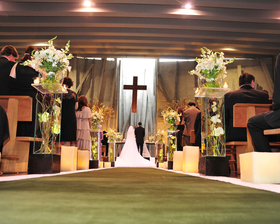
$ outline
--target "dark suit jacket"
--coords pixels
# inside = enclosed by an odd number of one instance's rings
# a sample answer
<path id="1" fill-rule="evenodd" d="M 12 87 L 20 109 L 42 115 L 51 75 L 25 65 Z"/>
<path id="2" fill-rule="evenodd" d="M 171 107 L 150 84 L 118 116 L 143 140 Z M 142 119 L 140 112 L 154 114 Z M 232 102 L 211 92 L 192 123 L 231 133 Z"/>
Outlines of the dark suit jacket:
<path id="1" fill-rule="evenodd" d="M 2 153 L 3 144 L 5 140 L 9 137 L 9 129 L 7 116 L 5 111 L 2 107 L 1 105 L 0 108 L 0 152 Z"/>
<path id="2" fill-rule="evenodd" d="M 272 100 L 272 107 L 273 111 L 268 112 L 264 113 L 264 117 L 267 123 L 273 128 L 279 128 L 280 126 L 280 54 L 279 54 L 276 61 L 274 74 L 274 88 Z"/>
<path id="3" fill-rule="evenodd" d="M 136 141 L 138 143 L 144 143 L 145 129 L 142 127 L 138 127 L 135 129 Z"/>
<path id="4" fill-rule="evenodd" d="M 260 90 L 256 90 L 251 87 L 251 85 L 243 85 L 238 90 L 226 93 L 224 97 L 225 108 L 225 112 L 226 134 L 226 140 L 227 142 L 232 141 L 245 141 L 247 140 L 246 136 L 246 128 L 233 128 L 233 108 L 234 104 L 239 103 L 253 103 L 268 104 L 269 102 L 269 96 L 267 92 Z"/>
<path id="5" fill-rule="evenodd" d="M 15 63 L 10 61 L 6 58 L 4 57 L 0 57 L 0 95 L 10 95 L 10 89 L 7 84 L 9 75 L 12 68 Z"/>

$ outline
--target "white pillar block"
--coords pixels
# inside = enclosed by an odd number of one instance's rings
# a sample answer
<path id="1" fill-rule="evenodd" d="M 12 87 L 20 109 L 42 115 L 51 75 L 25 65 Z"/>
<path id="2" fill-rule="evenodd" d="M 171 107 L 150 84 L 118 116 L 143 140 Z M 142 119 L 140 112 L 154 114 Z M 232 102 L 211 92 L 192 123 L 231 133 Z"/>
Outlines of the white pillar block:
<path id="1" fill-rule="evenodd" d="M 199 147 L 197 146 L 184 146 L 183 149 L 183 167 L 182 171 L 186 173 L 198 173 L 199 155 Z"/>
<path id="2" fill-rule="evenodd" d="M 244 181 L 256 183 L 266 183 L 264 184 L 280 183 L 280 153 L 255 152 L 252 152 L 248 153 L 240 154 L 240 169 L 241 173 L 240 177 L 242 181 Z"/>
<path id="3" fill-rule="evenodd" d="M 61 148 L 61 158 L 60 169 L 62 172 L 65 171 L 76 171 L 77 169 L 77 147 L 71 146 L 66 146 L 62 145 Z"/>
<path id="4" fill-rule="evenodd" d="M 183 151 L 174 151 L 173 166 L 173 170 L 176 171 L 182 171 L 183 167 Z"/>
<path id="5" fill-rule="evenodd" d="M 110 168 L 111 166 L 111 162 L 104 162 L 104 168 Z"/>
<path id="6" fill-rule="evenodd" d="M 89 163 L 90 155 L 90 151 L 88 150 L 78 150 L 78 160 L 77 169 L 80 170 L 84 170 L 89 169 Z"/>

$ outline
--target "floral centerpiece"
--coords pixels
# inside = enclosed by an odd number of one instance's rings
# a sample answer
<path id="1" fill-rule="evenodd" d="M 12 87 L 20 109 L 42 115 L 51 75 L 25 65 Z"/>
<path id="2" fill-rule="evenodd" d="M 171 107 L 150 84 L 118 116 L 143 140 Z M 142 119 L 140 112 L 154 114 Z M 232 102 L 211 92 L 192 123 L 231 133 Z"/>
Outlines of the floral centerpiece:
<path id="1" fill-rule="evenodd" d="M 156 137 L 152 135 L 148 137 L 148 142 L 155 142 Z"/>
<path id="2" fill-rule="evenodd" d="M 226 76 L 227 72 L 226 71 L 226 65 L 230 63 L 234 62 L 235 58 L 228 60 L 224 60 L 224 53 L 222 52 L 213 52 L 204 46 L 201 50 L 202 56 L 201 54 L 201 59 L 196 58 L 197 65 L 196 65 L 195 69 L 189 72 L 189 74 L 193 75 L 197 75 L 200 79 L 202 83 L 202 87 L 212 87 L 217 88 L 222 87 L 222 81 Z"/>
<path id="3" fill-rule="evenodd" d="M 107 142 L 114 142 L 115 139 L 117 135 L 117 133 L 114 129 L 110 128 L 108 128 L 106 134 L 105 133 L 106 137 L 110 140 Z"/>
<path id="4" fill-rule="evenodd" d="M 71 70 L 71 66 L 69 66 L 69 61 L 72 57 L 72 54 L 67 54 L 69 50 L 70 45 L 70 41 L 66 44 L 65 49 L 58 50 L 54 47 L 53 42 L 57 37 L 54 37 L 54 38 L 48 41 L 48 48 L 42 49 L 39 51 L 32 52 L 31 60 L 28 60 L 23 63 L 23 65 L 28 65 L 30 66 L 40 73 L 42 76 L 39 82 L 42 83 L 60 83 L 62 82 L 64 77 L 64 73 L 68 70 L 69 71 Z"/>
<path id="5" fill-rule="evenodd" d="M 156 140 L 158 155 L 158 162 L 163 162 L 164 153 L 165 149 L 164 151 L 164 146 L 165 140 L 167 136 L 167 134 L 165 130 L 161 130 L 159 128 L 156 134 L 157 142 Z"/>
<path id="6" fill-rule="evenodd" d="M 108 158 L 110 162 L 114 162 L 115 158 L 115 140 L 117 136 L 117 131 L 111 128 L 108 128 L 106 134 L 105 134 L 108 139 L 108 145 L 109 143 L 108 152 Z"/>
<path id="7" fill-rule="evenodd" d="M 163 117 L 165 124 L 169 124 L 169 128 L 167 129 L 172 130 L 176 130 L 175 123 L 180 122 L 180 114 L 176 113 L 178 112 L 174 110 L 169 107 L 167 109 L 162 111 L 161 114 Z"/>
<path id="8" fill-rule="evenodd" d="M 92 129 L 99 129 L 101 126 L 102 121 L 103 123 L 103 112 L 102 108 L 98 110 L 99 111 L 92 110 L 92 116 L 91 120 L 92 124 Z"/>
<path id="9" fill-rule="evenodd" d="M 157 142 L 158 143 L 165 143 L 165 141 L 167 134 L 165 130 L 161 130 L 159 128 L 156 134 Z"/>
<path id="10" fill-rule="evenodd" d="M 117 132 L 116 135 L 116 141 L 119 142 L 123 141 L 123 134 L 121 132 Z"/>

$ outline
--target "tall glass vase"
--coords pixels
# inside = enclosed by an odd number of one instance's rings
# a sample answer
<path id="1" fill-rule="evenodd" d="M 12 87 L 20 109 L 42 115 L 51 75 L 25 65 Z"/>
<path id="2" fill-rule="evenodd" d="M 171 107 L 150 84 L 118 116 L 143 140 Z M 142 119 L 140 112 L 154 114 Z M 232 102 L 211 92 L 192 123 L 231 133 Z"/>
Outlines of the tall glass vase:
<path id="1" fill-rule="evenodd" d="M 61 119 L 62 97 L 62 93 L 67 93 L 67 90 L 58 83 L 51 83 L 47 84 L 32 84 L 33 87 L 37 89 L 36 114 L 34 137 L 33 148 L 33 154 L 30 155 L 29 160 L 28 174 L 49 173 L 55 173 L 60 172 L 60 147 L 61 139 L 60 141 Z"/>
<path id="2" fill-rule="evenodd" d="M 222 157 L 226 157 L 226 150 L 225 127 L 225 123 L 224 100 L 224 94 L 230 90 L 227 88 L 210 88 L 204 87 L 199 89 L 199 91 L 196 95 L 196 97 L 200 97 L 201 103 L 201 152 L 202 156 Z"/>
<path id="3" fill-rule="evenodd" d="M 164 161 L 165 151 L 165 144 L 163 142 L 159 142 L 155 145 L 157 145 L 157 155 L 158 159 L 157 157 L 157 162 L 162 163 Z"/>
<path id="4" fill-rule="evenodd" d="M 115 144 L 116 146 L 115 142 L 115 139 L 113 138 L 109 138 L 108 141 L 108 161 L 111 162 L 115 162 Z"/>

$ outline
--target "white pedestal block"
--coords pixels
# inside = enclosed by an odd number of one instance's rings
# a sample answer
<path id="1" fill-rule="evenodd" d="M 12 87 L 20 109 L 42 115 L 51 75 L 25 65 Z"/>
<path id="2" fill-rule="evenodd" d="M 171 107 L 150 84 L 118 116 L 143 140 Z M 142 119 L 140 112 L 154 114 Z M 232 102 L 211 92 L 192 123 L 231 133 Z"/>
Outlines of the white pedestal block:
<path id="1" fill-rule="evenodd" d="M 155 164 L 155 157 L 150 157 L 150 161 Z"/>
<path id="2" fill-rule="evenodd" d="M 183 166 L 182 171 L 186 173 L 198 173 L 199 155 L 199 147 L 197 146 L 184 146 L 183 149 Z"/>
<path id="3" fill-rule="evenodd" d="M 78 170 L 82 170 L 89 169 L 89 164 L 90 154 L 89 150 L 78 150 L 78 161 L 77 168 Z"/>
<path id="4" fill-rule="evenodd" d="M 104 168 L 110 168 L 111 166 L 111 162 L 104 162 Z"/>
<path id="5" fill-rule="evenodd" d="M 266 183 L 264 184 L 280 183 L 280 153 L 276 153 L 256 152 L 252 152 L 248 153 L 240 154 L 240 167 L 241 173 L 240 177 L 242 181 L 244 181 L 256 183 Z"/>
<path id="6" fill-rule="evenodd" d="M 159 162 L 158 165 L 159 168 L 164 168 L 164 163 L 163 162 Z"/>
<path id="7" fill-rule="evenodd" d="M 183 151 L 174 151 L 173 166 L 173 170 L 176 171 L 182 171 L 183 165 Z"/>
<path id="8" fill-rule="evenodd" d="M 71 146 L 61 146 L 61 156 L 60 171 L 76 171 L 77 169 L 77 147 Z"/>
<path id="9" fill-rule="evenodd" d="M 103 168 L 103 161 L 99 161 L 99 168 Z"/>

